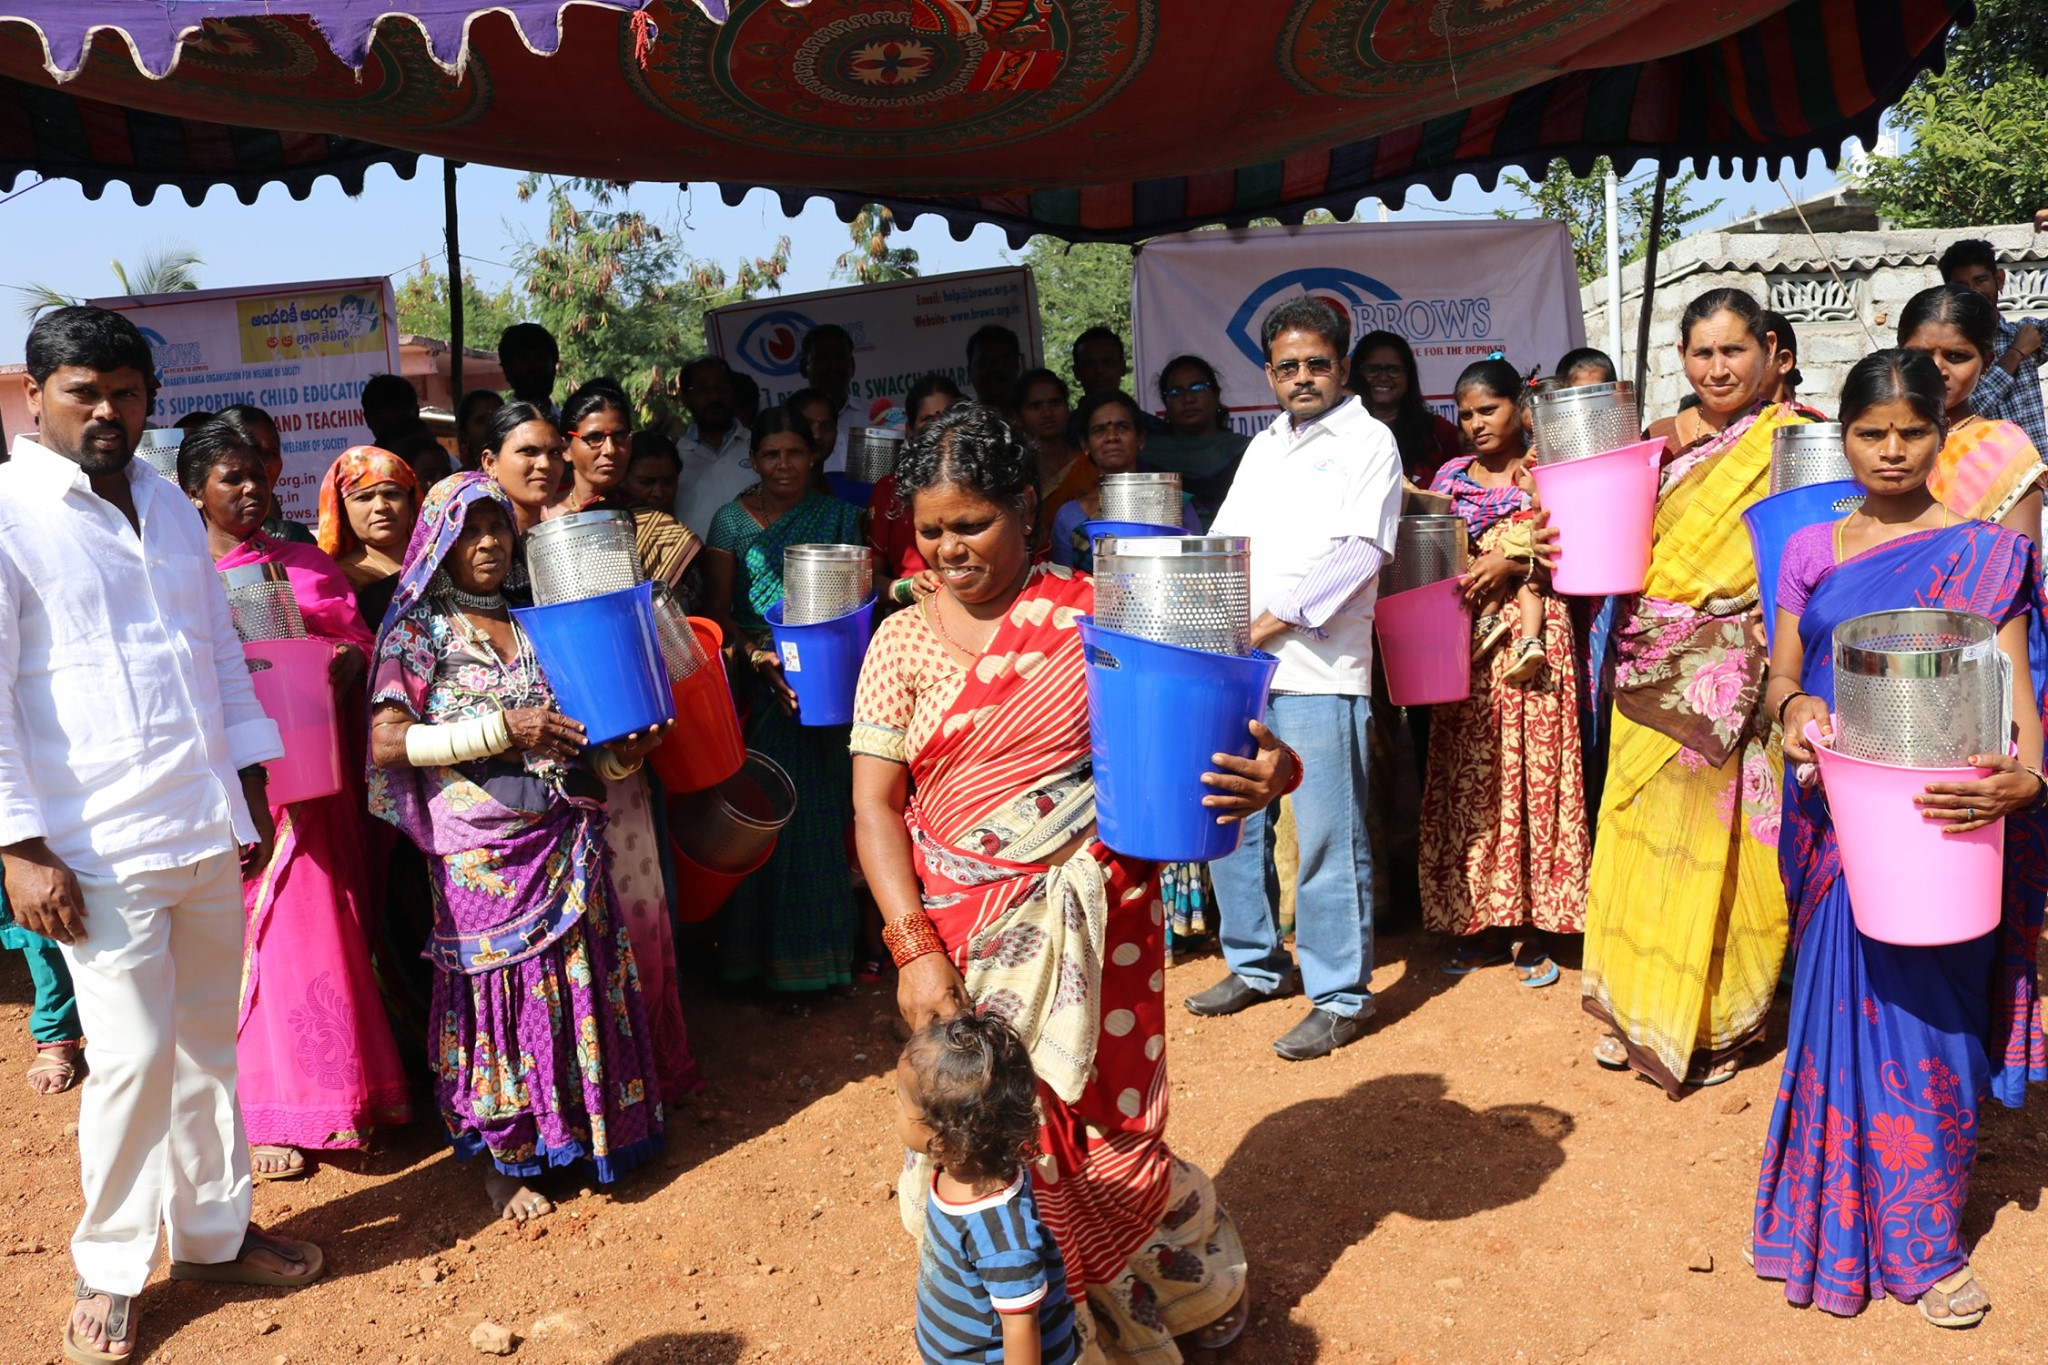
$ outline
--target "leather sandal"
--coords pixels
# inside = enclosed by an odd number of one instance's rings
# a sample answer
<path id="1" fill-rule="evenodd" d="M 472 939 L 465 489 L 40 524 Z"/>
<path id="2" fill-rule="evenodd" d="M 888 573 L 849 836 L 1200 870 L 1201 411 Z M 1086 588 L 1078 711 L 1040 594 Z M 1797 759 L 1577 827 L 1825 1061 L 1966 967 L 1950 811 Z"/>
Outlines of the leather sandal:
<path id="1" fill-rule="evenodd" d="M 235 1260 L 215 1264 L 172 1260 L 168 1271 L 170 1279 L 179 1280 L 289 1288 L 298 1288 L 318 1280 L 324 1269 L 324 1258 L 319 1248 L 312 1243 L 269 1235 L 251 1223 L 246 1232 Z M 259 1250 L 269 1252 L 287 1264 L 298 1262 L 307 1268 L 302 1274 L 292 1275 L 256 1266 L 247 1260 L 251 1253 Z"/>
<path id="2" fill-rule="evenodd" d="M 101 1351 L 76 1337 L 73 1322 L 67 1317 L 62 1355 L 78 1365 L 118 1365 L 133 1359 L 132 1297 L 92 1288 L 80 1277 L 75 1280 L 74 1306 L 97 1296 L 108 1299 L 108 1308 L 101 1321 L 110 1344 L 126 1343 L 130 1351 L 120 1354 Z"/>
<path id="3" fill-rule="evenodd" d="M 1946 1329 L 1960 1329 L 1972 1327 L 1982 1321 L 1991 1308 L 1987 1301 L 1973 1311 L 1958 1312 L 1953 1309 L 1956 1299 L 1967 1291 L 1974 1289 L 1979 1298 L 1983 1298 L 1983 1290 L 1975 1285 L 1971 1268 L 1967 1264 L 1953 1274 L 1936 1282 L 1916 1302 L 1922 1317 L 1933 1326 Z"/>
<path id="4" fill-rule="evenodd" d="M 24 1076 L 30 1089 L 39 1095 L 50 1096 L 66 1093 L 81 1082 L 87 1071 L 83 1038 L 34 1043 L 35 1057 Z M 38 1078 L 55 1078 L 56 1084 L 47 1088 L 37 1084 Z"/>

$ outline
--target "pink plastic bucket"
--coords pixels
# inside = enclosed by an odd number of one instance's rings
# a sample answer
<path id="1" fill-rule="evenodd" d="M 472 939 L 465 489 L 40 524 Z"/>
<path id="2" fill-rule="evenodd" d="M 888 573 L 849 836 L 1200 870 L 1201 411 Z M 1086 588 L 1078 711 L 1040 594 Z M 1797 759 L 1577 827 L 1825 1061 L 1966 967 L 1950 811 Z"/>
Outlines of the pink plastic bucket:
<path id="1" fill-rule="evenodd" d="M 1555 590 L 1563 595 L 1602 596 L 1642 591 L 1650 561 L 1662 440 L 1648 440 L 1602 454 L 1553 464 L 1537 464 L 1531 469 L 1540 500 L 1558 534 L 1558 562 L 1552 579 Z"/>
<path id="2" fill-rule="evenodd" d="M 1835 826 L 1857 930 L 1871 939 L 1898 945 L 1923 946 L 1964 942 L 1990 933 L 1999 924 L 2004 856 L 2004 820 L 1961 835 L 1944 835 L 1940 824 L 1925 820 L 1914 800 L 1930 782 L 1974 780 L 1988 775 L 1988 770 L 1973 768 L 1908 768 L 1861 759 L 1832 750 L 1819 741 L 1815 724 L 1808 722 L 1805 736 L 1817 754 L 1821 778 Z"/>
<path id="3" fill-rule="evenodd" d="M 334 645 L 317 639 L 285 639 L 244 644 L 251 671 L 251 682 L 260 705 L 279 728 L 286 756 L 267 763 L 269 800 L 274 806 L 339 794 L 344 784 L 343 758 L 334 696 L 329 674 Z"/>
<path id="4" fill-rule="evenodd" d="M 1405 706 L 1438 704 L 1466 700 L 1471 694 L 1472 617 L 1461 599 L 1461 579 L 1450 578 L 1380 599 L 1376 605 L 1374 623 L 1390 702 Z"/>

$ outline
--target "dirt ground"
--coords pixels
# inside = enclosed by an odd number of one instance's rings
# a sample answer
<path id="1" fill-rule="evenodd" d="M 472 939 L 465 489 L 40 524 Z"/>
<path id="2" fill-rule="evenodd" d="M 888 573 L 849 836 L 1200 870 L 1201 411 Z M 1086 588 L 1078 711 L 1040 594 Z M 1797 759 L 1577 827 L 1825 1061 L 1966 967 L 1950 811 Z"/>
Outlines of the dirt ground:
<path id="1" fill-rule="evenodd" d="M 1210 1171 L 1242 1224 L 1257 1293 L 1255 1321 L 1228 1359 L 1241 1362 L 1562 1361 L 2040 1361 L 2048 1347 L 2048 1221 L 2039 1207 L 2048 1176 L 2047 1092 L 2021 1115 L 1989 1107 L 1966 1227 L 1995 1311 L 1975 1332 L 1940 1333 L 1888 1301 L 1847 1322 L 1793 1307 L 1743 1265 L 1760 1145 L 1781 1062 L 1775 1047 L 1727 1085 L 1672 1103 L 1652 1086 L 1598 1069 L 1573 970 L 1549 990 L 1524 991 L 1505 968 L 1456 981 L 1438 972 L 1446 947 L 1415 933 L 1381 939 L 1374 1031 L 1327 1061 L 1287 1064 L 1269 1046 L 1295 1019 L 1299 1001 L 1197 1022 L 1177 1002 L 1218 975 L 1212 958 L 1170 969 L 1174 1146 Z M 488 1319 L 516 1334 L 514 1361 L 543 1362 L 908 1362 L 915 1264 L 894 1203 L 888 1068 L 896 1050 L 891 997 L 875 987 L 797 1009 L 698 992 L 687 1003 L 694 1045 L 711 1087 L 672 1113 L 666 1158 L 605 1194 L 558 1182 L 561 1209 L 529 1232 L 493 1223 L 477 1167 L 454 1162 L 425 1123 L 294 1183 L 257 1186 L 257 1219 L 325 1247 L 329 1277 L 296 1296 L 155 1280 L 139 1301 L 140 1360 L 168 1364 L 479 1361 L 470 1332 Z M 0 1147 L 8 1159 L 0 1249 L 0 1363 L 55 1361 L 72 1275 L 65 1244 L 77 1214 L 75 1096 L 41 1101 L 26 1090 L 28 979 L 17 954 L 0 954 Z"/>

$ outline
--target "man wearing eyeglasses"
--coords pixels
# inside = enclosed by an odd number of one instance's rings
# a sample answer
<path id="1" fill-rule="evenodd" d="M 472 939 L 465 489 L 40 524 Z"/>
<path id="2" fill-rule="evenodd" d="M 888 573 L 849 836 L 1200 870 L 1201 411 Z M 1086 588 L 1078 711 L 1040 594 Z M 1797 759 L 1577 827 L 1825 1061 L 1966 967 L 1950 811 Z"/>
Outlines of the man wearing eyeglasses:
<path id="1" fill-rule="evenodd" d="M 1276 306 L 1261 326 L 1266 373 L 1282 411 L 1251 443 L 1210 533 L 1250 537 L 1251 644 L 1279 656 L 1265 723 L 1302 756 L 1303 780 L 1292 801 L 1301 854 L 1295 922 L 1300 990 L 1310 997 L 1310 1011 L 1273 1046 L 1288 1061 L 1322 1057 L 1358 1037 L 1372 1011 L 1372 866 L 1365 819 L 1373 618 L 1380 569 L 1392 553 L 1402 501 L 1401 463 L 1393 435 L 1347 390 L 1349 322 L 1322 302 L 1304 296 Z M 1220 939 L 1231 974 L 1184 1002 L 1192 1014 L 1222 1015 L 1295 993 L 1295 971 L 1280 933 L 1270 811 L 1247 817 L 1239 850 L 1211 867 L 1220 915 Z"/>

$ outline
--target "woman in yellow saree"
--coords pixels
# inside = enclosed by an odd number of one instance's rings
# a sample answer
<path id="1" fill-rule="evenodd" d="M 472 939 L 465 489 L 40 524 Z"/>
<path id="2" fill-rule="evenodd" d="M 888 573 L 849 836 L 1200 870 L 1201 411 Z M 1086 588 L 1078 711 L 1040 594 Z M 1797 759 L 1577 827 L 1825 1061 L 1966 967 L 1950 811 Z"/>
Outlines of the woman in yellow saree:
<path id="1" fill-rule="evenodd" d="M 1767 494 L 1772 432 L 1809 419 L 1789 407 L 1769 403 L 1774 342 L 1754 298 L 1739 290 L 1717 289 L 1693 301 L 1681 318 L 1681 354 L 1699 406 L 1649 428 L 1669 443 L 1656 514 L 1652 562 L 1643 594 L 1624 602 L 1614 633 L 1614 713 L 1609 761 L 1591 867 L 1582 981 L 1583 1007 L 1612 1031 L 1594 1053 L 1603 1066 L 1638 1070 L 1676 1097 L 1684 1084 L 1715 1084 L 1734 1074 L 1737 1053 L 1758 1038 L 1780 974 L 1788 917 L 1776 852 L 1781 764 L 1772 718 L 1756 714 L 1766 655 L 1747 627 L 1758 600 L 1757 573 L 1741 512 Z"/>

